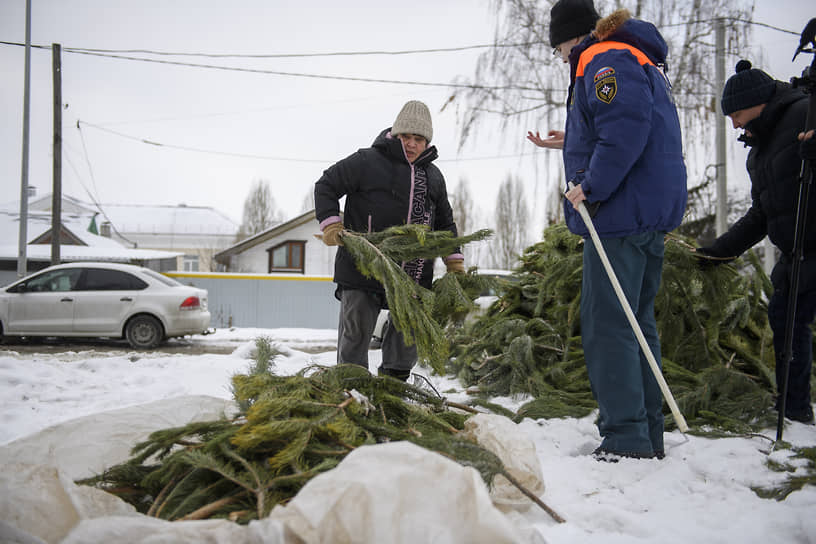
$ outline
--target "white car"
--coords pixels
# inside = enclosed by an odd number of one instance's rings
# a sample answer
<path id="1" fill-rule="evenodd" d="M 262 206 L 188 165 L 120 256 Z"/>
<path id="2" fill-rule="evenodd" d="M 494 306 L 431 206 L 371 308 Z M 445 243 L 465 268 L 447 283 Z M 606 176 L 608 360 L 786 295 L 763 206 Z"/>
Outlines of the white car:
<path id="1" fill-rule="evenodd" d="M 132 347 L 138 349 L 153 349 L 168 337 L 211 333 L 206 290 L 184 285 L 155 271 L 139 266 L 114 263 L 71 263 L 49 267 L 0 289 L 0 340 L 9 337 L 98 337 L 125 338 Z"/>

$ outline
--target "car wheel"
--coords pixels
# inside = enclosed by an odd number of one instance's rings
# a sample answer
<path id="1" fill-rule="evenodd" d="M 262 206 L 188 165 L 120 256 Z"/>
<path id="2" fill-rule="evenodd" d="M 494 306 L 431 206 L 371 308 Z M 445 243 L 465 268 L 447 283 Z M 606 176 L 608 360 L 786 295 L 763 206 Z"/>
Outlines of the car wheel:
<path id="1" fill-rule="evenodd" d="M 138 315 L 130 320 L 126 325 L 125 334 L 128 343 L 135 349 L 151 349 L 157 347 L 163 339 L 163 331 L 161 323 L 154 317 L 147 315 Z"/>

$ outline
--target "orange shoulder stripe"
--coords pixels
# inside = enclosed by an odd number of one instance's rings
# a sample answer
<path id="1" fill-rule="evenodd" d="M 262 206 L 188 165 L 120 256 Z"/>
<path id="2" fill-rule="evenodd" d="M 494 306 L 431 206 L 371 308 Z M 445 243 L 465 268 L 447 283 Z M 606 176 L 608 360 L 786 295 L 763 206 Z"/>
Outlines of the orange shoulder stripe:
<path id="1" fill-rule="evenodd" d="M 587 64 L 593 60 L 596 55 L 611 50 L 626 50 L 636 57 L 638 61 L 641 65 L 648 64 L 654 65 L 642 51 L 628 44 L 612 41 L 603 41 L 595 44 L 586 49 L 581 55 L 577 69 L 576 77 L 582 77 Z"/>

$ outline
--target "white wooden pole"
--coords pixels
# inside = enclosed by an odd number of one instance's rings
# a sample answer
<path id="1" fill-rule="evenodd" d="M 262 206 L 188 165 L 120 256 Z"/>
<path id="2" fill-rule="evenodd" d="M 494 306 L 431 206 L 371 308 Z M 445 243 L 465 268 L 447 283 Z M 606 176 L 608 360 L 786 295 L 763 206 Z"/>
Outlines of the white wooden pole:
<path id="1" fill-rule="evenodd" d="M 27 273 L 27 238 L 28 204 L 29 154 L 30 95 L 30 55 L 31 25 L 31 0 L 26 0 L 25 31 L 24 72 L 23 128 L 22 135 L 22 156 L 20 202 L 20 219 L 18 243 L 18 251 L 17 274 L 18 278 L 24 277 Z"/>
<path id="2" fill-rule="evenodd" d="M 715 109 L 716 129 L 715 133 L 716 147 L 716 193 L 717 197 L 715 219 L 716 235 L 721 236 L 728 228 L 727 221 L 728 217 L 727 188 L 726 124 L 728 118 L 719 114 L 719 101 L 715 100 Z M 725 82 L 725 20 L 721 18 L 716 21 L 715 38 L 716 47 L 715 54 L 715 89 L 719 90 L 723 89 Z"/>

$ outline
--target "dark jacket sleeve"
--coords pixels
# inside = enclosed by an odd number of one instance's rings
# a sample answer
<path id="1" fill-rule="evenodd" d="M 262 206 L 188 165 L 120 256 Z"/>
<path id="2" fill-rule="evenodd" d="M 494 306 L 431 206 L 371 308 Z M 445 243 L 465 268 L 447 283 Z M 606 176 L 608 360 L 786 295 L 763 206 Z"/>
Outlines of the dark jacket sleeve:
<path id="1" fill-rule="evenodd" d="M 452 207 L 449 201 L 445 181 L 441 173 L 437 168 L 437 172 L 441 181 L 442 190 L 439 197 L 435 203 L 435 207 L 436 211 L 433 226 L 433 230 L 446 230 L 451 232 L 455 236 L 459 235 L 458 230 L 453 217 Z M 461 248 L 457 247 L 453 252 L 451 256 L 457 257 L 461 257 Z"/>
<path id="2" fill-rule="evenodd" d="M 753 204 L 742 218 L 737 221 L 729 230 L 715 240 L 712 245 L 707 248 L 709 254 L 716 257 L 737 257 L 762 240 L 767 233 L 767 218 L 758 203 L 755 199 Z"/>
<path id="3" fill-rule="evenodd" d="M 340 206 L 339 201 L 343 196 L 356 191 L 356 184 L 359 178 L 356 174 L 363 159 L 359 151 L 327 168 L 315 185 L 314 194 L 316 219 L 321 223 L 327 218 L 340 215 Z"/>
<path id="4" fill-rule="evenodd" d="M 444 179 L 440 171 L 439 175 L 442 180 L 442 190 L 435 204 L 436 212 L 433 230 L 447 230 L 453 233 L 454 236 L 458 236 L 458 231 L 454 221 L 452 208 L 448 196 Z"/>

